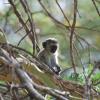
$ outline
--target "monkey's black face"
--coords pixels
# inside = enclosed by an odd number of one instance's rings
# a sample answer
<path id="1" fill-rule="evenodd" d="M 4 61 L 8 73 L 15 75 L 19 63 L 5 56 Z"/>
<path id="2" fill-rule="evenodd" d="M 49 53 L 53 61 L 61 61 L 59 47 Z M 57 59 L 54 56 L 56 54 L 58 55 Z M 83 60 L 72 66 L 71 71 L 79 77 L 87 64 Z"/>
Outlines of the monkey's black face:
<path id="1" fill-rule="evenodd" d="M 50 51 L 51 53 L 55 53 L 57 49 L 57 45 L 51 45 L 50 47 Z"/>
<path id="2" fill-rule="evenodd" d="M 42 43 L 44 49 L 49 52 L 51 53 L 55 53 L 57 49 L 58 45 L 58 42 L 56 40 L 52 39 L 48 39 Z"/>

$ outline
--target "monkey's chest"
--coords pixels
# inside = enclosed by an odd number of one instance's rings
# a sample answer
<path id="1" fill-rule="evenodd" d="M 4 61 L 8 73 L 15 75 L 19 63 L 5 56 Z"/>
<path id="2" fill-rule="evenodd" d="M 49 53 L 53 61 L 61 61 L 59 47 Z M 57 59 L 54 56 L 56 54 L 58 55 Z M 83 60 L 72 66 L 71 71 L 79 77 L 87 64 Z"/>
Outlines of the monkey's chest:
<path id="1" fill-rule="evenodd" d="M 47 65 L 50 67 L 54 67 L 55 65 L 53 57 L 49 57 L 47 58 L 46 59 Z"/>

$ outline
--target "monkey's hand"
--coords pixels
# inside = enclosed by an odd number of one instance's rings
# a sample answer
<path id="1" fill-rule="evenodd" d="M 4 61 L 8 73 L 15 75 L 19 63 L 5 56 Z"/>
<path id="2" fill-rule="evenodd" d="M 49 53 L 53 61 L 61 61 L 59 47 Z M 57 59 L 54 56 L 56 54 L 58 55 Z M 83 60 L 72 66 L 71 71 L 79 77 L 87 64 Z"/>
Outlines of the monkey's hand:
<path id="1" fill-rule="evenodd" d="M 57 64 L 56 66 L 55 73 L 58 74 L 60 74 L 58 73 L 62 70 L 61 69 Z"/>

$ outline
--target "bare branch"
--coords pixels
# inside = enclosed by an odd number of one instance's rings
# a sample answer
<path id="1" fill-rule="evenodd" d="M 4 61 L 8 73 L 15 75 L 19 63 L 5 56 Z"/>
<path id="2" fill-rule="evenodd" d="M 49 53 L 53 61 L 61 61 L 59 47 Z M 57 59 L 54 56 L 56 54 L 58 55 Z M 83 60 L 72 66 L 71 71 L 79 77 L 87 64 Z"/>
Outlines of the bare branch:
<path id="1" fill-rule="evenodd" d="M 71 29 L 70 42 L 70 54 L 72 62 L 72 66 L 74 70 L 74 73 L 76 73 L 75 63 L 74 60 L 74 56 L 73 51 L 74 53 L 73 48 L 73 43 L 74 31 L 76 22 L 77 10 L 77 0 L 74 0 L 74 16 L 72 25 Z"/>
<path id="2" fill-rule="evenodd" d="M 97 12 L 97 13 L 99 16 L 100 18 L 100 13 L 98 8 L 96 4 L 96 1 L 94 0 L 92 0 L 92 2 Z"/>

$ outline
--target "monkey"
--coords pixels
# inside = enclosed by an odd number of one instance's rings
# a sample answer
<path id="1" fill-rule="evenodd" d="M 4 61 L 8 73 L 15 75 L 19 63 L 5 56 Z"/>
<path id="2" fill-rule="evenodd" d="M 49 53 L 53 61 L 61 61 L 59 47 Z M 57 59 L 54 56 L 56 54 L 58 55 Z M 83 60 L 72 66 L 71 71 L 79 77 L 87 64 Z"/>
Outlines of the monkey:
<path id="1" fill-rule="evenodd" d="M 58 41 L 56 39 L 52 38 L 50 38 L 46 39 L 43 43 L 42 41 L 43 50 L 40 50 L 40 51 L 37 56 L 39 60 L 46 64 L 47 66 L 48 64 L 48 66 L 55 74 L 59 75 L 59 73 L 61 70 L 61 69 L 57 62 L 58 60 L 57 54 L 55 53 L 57 53 L 58 45 Z"/>

